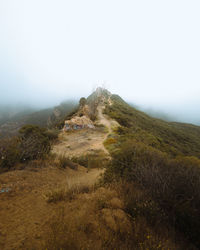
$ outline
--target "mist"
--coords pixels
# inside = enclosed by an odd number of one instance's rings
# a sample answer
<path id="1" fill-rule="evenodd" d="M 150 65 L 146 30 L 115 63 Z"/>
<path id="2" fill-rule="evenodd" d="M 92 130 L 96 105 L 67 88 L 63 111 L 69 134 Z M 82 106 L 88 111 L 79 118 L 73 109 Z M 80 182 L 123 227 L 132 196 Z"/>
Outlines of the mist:
<path id="1" fill-rule="evenodd" d="M 27 107 L 35 110 L 55 106 L 64 100 L 73 99 L 77 100 L 83 96 L 87 96 L 98 86 L 104 86 L 110 91 L 121 96 L 124 100 L 138 105 L 140 109 L 145 111 L 154 116 L 176 121 L 200 124 L 200 45 L 200 35 L 199 31 L 200 17 L 200 2 L 194 0 L 190 1 L 178 0 L 161 1 L 103 0 L 99 1 L 93 0 L 76 0 L 72 1 L 60 0 L 0 0 L 0 107 L 17 106 Z"/>

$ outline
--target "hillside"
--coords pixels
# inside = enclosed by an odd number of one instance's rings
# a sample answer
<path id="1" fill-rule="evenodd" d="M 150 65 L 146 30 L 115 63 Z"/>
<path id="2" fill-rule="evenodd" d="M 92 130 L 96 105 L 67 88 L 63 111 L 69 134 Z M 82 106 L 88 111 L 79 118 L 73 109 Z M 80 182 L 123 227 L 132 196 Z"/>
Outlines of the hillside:
<path id="1" fill-rule="evenodd" d="M 199 237 L 200 219 L 200 214 L 199 210 L 200 200 L 200 127 L 190 124 L 186 124 L 174 122 L 166 122 L 162 120 L 153 118 L 144 113 L 133 108 L 126 103 L 118 95 L 111 95 L 112 106 L 106 105 L 105 114 L 116 120 L 121 125 L 104 143 L 111 154 L 112 160 L 104 175 L 104 179 L 106 183 L 110 183 L 122 181 L 125 185 L 122 189 L 124 192 L 124 198 L 127 203 L 127 212 L 137 221 L 140 215 L 155 232 L 161 232 L 170 235 L 176 241 L 183 242 L 182 236 L 194 245 L 181 248 L 182 249 L 199 249 L 200 245 Z"/>
<path id="2" fill-rule="evenodd" d="M 199 207 L 200 203 L 200 146 L 199 141 L 200 127 L 189 124 L 166 122 L 152 117 L 131 107 L 118 96 L 114 95 L 103 88 L 99 88 L 87 98 L 81 98 L 78 107 L 70 113 L 63 111 L 61 117 L 59 110 L 55 110 L 51 125 L 60 129 L 59 134 L 54 130 L 49 130 L 32 125 L 23 127 L 20 131 L 19 138 L 4 142 L 0 147 L 0 167 L 5 169 L 4 173 L 0 174 L 0 201 L 3 207 L 0 212 L 0 249 L 46 249 L 50 250 L 65 249 L 86 249 L 90 250 L 113 249 L 125 250 L 136 249 L 199 249 L 200 245 L 199 237 L 200 219 Z M 61 118 L 53 120 L 57 114 Z"/>
<path id="3" fill-rule="evenodd" d="M 195 156 L 200 157 L 200 127 L 191 124 L 187 124 L 171 122 L 167 122 L 159 119 L 153 118 L 142 112 L 137 110 L 126 103 L 120 97 L 116 95 L 112 95 L 111 99 L 113 104 L 112 106 L 107 106 L 105 112 L 108 115 L 119 122 L 119 124 L 123 126 L 123 132 L 125 136 L 129 135 L 131 139 L 143 142 L 147 145 L 152 146 L 164 152 L 170 153 L 172 156 L 179 155 L 191 155 Z"/>
<path id="4" fill-rule="evenodd" d="M 8 116 L 3 115 L 0 121 L 0 138 L 6 137 L 10 137 L 16 135 L 21 127 L 26 124 L 30 124 L 37 125 L 43 127 L 52 127 L 66 116 L 71 112 L 77 107 L 77 105 L 76 101 L 66 101 L 61 103 L 61 104 L 57 106 L 52 108 L 39 110 L 34 112 L 30 110 L 28 110 L 21 112 Z M 4 113 L 5 114 L 6 110 Z"/>

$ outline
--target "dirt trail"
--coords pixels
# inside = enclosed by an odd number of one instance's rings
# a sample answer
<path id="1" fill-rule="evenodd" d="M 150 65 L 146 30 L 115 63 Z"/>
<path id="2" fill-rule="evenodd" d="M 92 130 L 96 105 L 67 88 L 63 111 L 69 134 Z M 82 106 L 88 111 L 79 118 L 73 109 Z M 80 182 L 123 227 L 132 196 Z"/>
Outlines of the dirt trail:
<path id="1" fill-rule="evenodd" d="M 120 124 L 116 121 L 112 119 L 105 114 L 103 114 L 103 109 L 104 111 L 105 107 L 104 105 L 99 105 L 97 109 L 98 111 L 98 123 L 100 124 L 102 124 L 108 129 L 108 133 L 105 135 L 109 135 L 108 134 L 112 133 L 112 131 L 114 127 L 118 127 L 119 125 Z M 109 104 L 111 105 L 110 101 Z"/>
<path id="2" fill-rule="evenodd" d="M 112 132 L 112 120 L 108 118 L 104 113 L 103 115 L 103 111 L 105 107 L 103 106 L 98 106 L 97 111 L 98 109 L 98 120 L 99 124 L 101 124 L 105 126 L 108 130 L 108 133 L 105 135 L 107 135 Z"/>
<path id="3" fill-rule="evenodd" d="M 119 126 L 119 124 L 115 121 L 111 119 L 103 113 L 103 111 L 105 107 L 103 105 L 99 105 L 97 109 L 98 110 L 97 123 L 103 125 L 107 128 L 107 132 L 102 129 L 85 129 L 77 131 L 71 132 L 65 133 L 67 132 L 62 132 L 59 137 L 59 141 L 61 141 L 56 145 L 55 145 L 52 151 L 54 153 L 61 155 L 65 155 L 69 157 L 78 156 L 85 154 L 90 153 L 96 150 L 102 150 L 106 153 L 105 154 L 109 155 L 109 153 L 105 148 L 103 144 L 103 143 L 109 134 L 112 133 L 112 129 L 117 126 Z"/>

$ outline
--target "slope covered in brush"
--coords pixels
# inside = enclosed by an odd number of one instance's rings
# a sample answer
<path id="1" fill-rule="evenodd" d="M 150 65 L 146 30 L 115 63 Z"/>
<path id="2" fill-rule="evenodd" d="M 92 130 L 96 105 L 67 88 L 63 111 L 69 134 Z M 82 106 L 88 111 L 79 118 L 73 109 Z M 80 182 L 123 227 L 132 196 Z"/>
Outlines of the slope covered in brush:
<path id="1" fill-rule="evenodd" d="M 106 114 L 115 119 L 119 122 L 122 127 L 119 132 L 122 134 L 121 139 L 129 137 L 130 138 L 142 142 L 148 146 L 152 146 L 162 151 L 169 153 L 174 156 L 177 155 L 192 155 L 200 157 L 200 127 L 191 124 L 187 124 L 171 122 L 167 122 L 159 119 L 153 118 L 142 112 L 137 110 L 126 103 L 120 97 L 116 95 L 112 95 L 111 98 L 112 102 L 111 106 L 107 105 L 105 111 Z"/>
<path id="2" fill-rule="evenodd" d="M 119 122 L 121 126 L 111 134 L 105 143 L 112 156 L 112 160 L 105 172 L 103 180 L 107 183 L 119 183 L 122 181 L 123 198 L 126 205 L 126 210 L 135 222 L 140 223 L 141 217 L 160 238 L 163 235 L 169 235 L 171 240 L 182 242 L 186 239 L 188 245 L 179 249 L 200 249 L 200 242 L 199 238 L 200 232 L 200 192 L 200 127 L 189 124 L 167 122 L 153 118 L 127 105 L 119 96 L 111 95 L 112 106 L 106 105 L 105 113 Z M 164 244 L 163 249 L 167 246 Z"/>

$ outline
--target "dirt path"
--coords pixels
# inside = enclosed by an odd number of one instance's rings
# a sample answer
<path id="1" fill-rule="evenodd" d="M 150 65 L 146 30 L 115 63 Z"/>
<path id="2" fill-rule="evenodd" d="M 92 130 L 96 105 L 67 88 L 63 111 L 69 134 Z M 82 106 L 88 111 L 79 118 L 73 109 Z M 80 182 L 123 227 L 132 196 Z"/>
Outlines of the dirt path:
<path id="1" fill-rule="evenodd" d="M 100 106 L 97 108 L 98 112 L 98 123 L 103 125 L 108 129 L 108 133 L 105 135 L 107 135 L 112 132 L 112 120 L 108 118 L 104 113 L 103 115 L 103 111 L 105 107 L 104 106 Z"/>
<path id="2" fill-rule="evenodd" d="M 120 126 L 117 121 L 114 120 L 109 117 L 105 114 L 103 114 L 103 110 L 105 109 L 105 106 L 101 105 L 99 105 L 97 109 L 98 111 L 98 123 L 101 124 L 102 124 L 108 129 L 108 133 L 105 135 L 111 134 L 113 130 L 113 128 Z"/>
<path id="3" fill-rule="evenodd" d="M 59 137 L 59 141 L 61 141 L 56 145 L 54 146 L 52 152 L 57 154 L 60 155 L 65 155 L 68 157 L 78 156 L 86 154 L 91 153 L 98 150 L 103 150 L 107 155 L 108 153 L 103 146 L 103 142 L 105 138 L 106 133 L 105 132 L 94 129 L 83 129 L 85 130 L 74 131 L 76 132 L 64 133 L 62 132 Z"/>
<path id="4" fill-rule="evenodd" d="M 103 113 L 103 109 L 106 108 L 102 105 L 99 105 L 97 109 L 98 111 L 97 123 L 100 124 L 104 125 L 106 127 L 107 131 L 102 130 L 98 129 L 85 129 L 77 131 L 71 132 L 65 133 L 67 132 L 62 132 L 59 137 L 59 141 L 61 141 L 56 145 L 55 145 L 52 151 L 54 153 L 61 155 L 65 155 L 69 157 L 78 156 L 90 153 L 96 150 L 102 150 L 106 153 L 105 154 L 109 155 L 109 153 L 104 146 L 103 143 L 109 134 L 112 133 L 112 129 L 117 126 L 119 126 L 119 124 L 115 121 L 111 119 Z"/>

